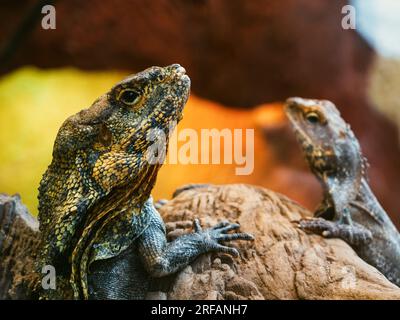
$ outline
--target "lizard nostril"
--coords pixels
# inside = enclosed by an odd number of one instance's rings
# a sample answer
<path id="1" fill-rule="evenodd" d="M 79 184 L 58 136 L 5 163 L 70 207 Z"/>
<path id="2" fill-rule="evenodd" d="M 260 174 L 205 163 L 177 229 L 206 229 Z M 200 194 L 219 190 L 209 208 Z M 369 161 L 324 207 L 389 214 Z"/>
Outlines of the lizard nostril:
<path id="1" fill-rule="evenodd" d="M 185 68 L 183 67 L 179 64 L 173 64 L 168 67 L 174 72 L 179 75 L 184 75 L 186 72 Z"/>

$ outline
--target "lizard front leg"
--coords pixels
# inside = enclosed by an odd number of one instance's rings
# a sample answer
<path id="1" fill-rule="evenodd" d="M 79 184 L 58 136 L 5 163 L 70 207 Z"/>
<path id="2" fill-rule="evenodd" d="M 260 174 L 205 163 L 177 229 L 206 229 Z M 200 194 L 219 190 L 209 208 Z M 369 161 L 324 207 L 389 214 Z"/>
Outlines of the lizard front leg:
<path id="1" fill-rule="evenodd" d="M 240 253 L 234 248 L 220 244 L 221 241 L 241 240 L 252 240 L 254 237 L 246 233 L 228 233 L 228 232 L 239 228 L 239 224 L 233 224 L 226 222 L 221 222 L 212 228 L 203 230 L 198 220 L 194 220 L 194 228 L 195 232 L 181 236 L 171 242 L 167 242 L 165 228 L 164 224 L 157 211 L 153 207 L 153 220 L 151 224 L 142 234 L 138 240 L 139 253 L 146 270 L 153 277 L 162 277 L 176 272 L 185 267 L 201 254 L 209 252 L 224 252 L 236 256 Z"/>
<path id="2" fill-rule="evenodd" d="M 321 218 L 302 219 L 299 223 L 300 228 L 306 231 L 314 233 L 319 234 L 327 238 L 339 238 L 343 240 L 352 246 L 357 246 L 368 243 L 372 240 L 372 233 L 368 229 L 361 225 L 353 222 L 351 218 L 350 213 L 345 212 L 338 221 L 331 221 Z"/>

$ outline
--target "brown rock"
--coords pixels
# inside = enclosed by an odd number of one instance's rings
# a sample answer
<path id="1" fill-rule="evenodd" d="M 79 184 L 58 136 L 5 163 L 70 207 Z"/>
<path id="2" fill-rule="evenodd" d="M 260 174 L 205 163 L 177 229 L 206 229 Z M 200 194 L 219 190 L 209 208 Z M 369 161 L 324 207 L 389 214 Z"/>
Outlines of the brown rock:
<path id="1" fill-rule="evenodd" d="M 39 243 L 38 238 L 38 223 L 36 219 L 30 215 L 27 209 L 21 202 L 19 195 L 9 196 L 4 194 L 0 194 L 0 299 L 21 299 L 32 298 L 31 294 L 33 282 L 30 277 L 35 276 L 32 272 L 37 248 Z"/>
<path id="2" fill-rule="evenodd" d="M 341 9 L 349 1 L 293 0 L 272 1 L 258 0 L 249 1 L 233 0 L 170 1 L 166 0 L 113 2 L 97 0 L 75 0 L 55 2 L 57 26 L 55 30 L 44 30 L 41 26 L 42 15 L 34 0 L 22 0 L 17 2 L 9 1 L 0 13 L 0 45 L 14 48 L 7 63 L 0 64 L 1 71 L 27 64 L 45 67 L 73 66 L 84 69 L 117 69 L 140 70 L 154 64 L 163 65 L 178 62 L 184 65 L 193 80 L 193 89 L 199 95 L 232 106 L 251 106 L 269 101 L 284 100 L 291 95 L 303 95 L 311 97 L 340 98 L 360 95 L 372 52 L 353 30 L 344 30 L 341 26 Z M 31 28 L 22 28 L 25 21 L 31 21 Z M 15 40 L 15 32 L 22 29 L 22 34 Z"/>
<path id="3" fill-rule="evenodd" d="M 160 209 L 164 219 L 170 226 L 172 222 L 200 219 L 204 228 L 223 220 L 241 223 L 241 231 L 252 233 L 255 237 L 254 242 L 235 242 L 242 255 L 237 259 L 223 254 L 206 254 L 186 268 L 175 278 L 167 295 L 167 299 L 400 299 L 400 288 L 389 282 L 382 274 L 359 258 L 347 244 L 338 239 L 325 239 L 317 235 L 308 235 L 296 227 L 295 221 L 312 214 L 286 197 L 263 188 L 247 185 L 225 185 L 204 187 L 183 192 Z"/>

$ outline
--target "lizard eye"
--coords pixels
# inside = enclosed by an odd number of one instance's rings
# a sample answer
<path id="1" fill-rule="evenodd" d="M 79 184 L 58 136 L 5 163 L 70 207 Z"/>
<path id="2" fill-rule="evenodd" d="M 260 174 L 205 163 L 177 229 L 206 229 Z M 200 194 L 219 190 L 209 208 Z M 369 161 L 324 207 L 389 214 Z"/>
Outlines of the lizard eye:
<path id="1" fill-rule="evenodd" d="M 317 115 L 319 114 L 315 112 L 311 112 L 307 114 L 306 113 L 306 118 L 308 122 L 314 124 L 319 123 L 320 119 L 319 115 Z"/>
<path id="2" fill-rule="evenodd" d="M 132 105 L 136 103 L 140 100 L 140 95 L 137 91 L 130 89 L 125 89 L 120 92 L 118 96 L 118 100 L 122 101 L 124 104 L 128 105 Z"/>
<path id="3" fill-rule="evenodd" d="M 166 79 L 165 75 L 160 73 L 157 77 L 157 80 L 158 82 L 162 82 Z"/>

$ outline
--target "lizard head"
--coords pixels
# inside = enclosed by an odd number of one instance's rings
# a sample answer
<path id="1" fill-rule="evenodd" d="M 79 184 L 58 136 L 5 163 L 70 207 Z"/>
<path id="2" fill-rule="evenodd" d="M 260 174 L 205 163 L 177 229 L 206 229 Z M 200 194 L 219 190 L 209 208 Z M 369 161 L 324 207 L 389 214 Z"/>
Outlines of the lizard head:
<path id="1" fill-rule="evenodd" d="M 334 178 L 340 180 L 360 179 L 362 175 L 363 165 L 363 159 L 359 144 L 348 124 L 342 119 L 338 110 L 332 102 L 325 100 L 316 100 L 299 98 L 289 98 L 286 102 L 285 111 L 299 141 L 311 169 L 316 175 L 327 183 L 325 180 Z"/>
<path id="2" fill-rule="evenodd" d="M 141 195 L 143 202 L 147 199 L 154 184 L 158 170 L 162 163 L 148 163 L 146 153 L 154 144 L 154 137 L 148 136 L 153 130 L 159 135 L 172 128 L 181 119 L 183 108 L 188 98 L 190 89 L 190 79 L 185 73 L 185 69 L 176 63 L 166 67 L 152 67 L 124 79 L 99 98 L 88 108 L 68 118 L 59 129 L 54 145 L 52 162 L 43 176 L 39 188 L 39 216 L 41 228 L 54 237 L 47 240 L 57 246 L 62 251 L 65 246 L 65 239 L 70 239 L 85 213 L 102 199 L 114 193 L 115 189 L 131 191 Z M 168 143 L 168 133 L 164 135 L 164 153 Z"/>
<path id="3" fill-rule="evenodd" d="M 118 83 L 108 92 L 96 100 L 90 108 L 83 110 L 67 119 L 59 130 L 53 149 L 53 163 L 59 171 L 61 162 L 68 170 L 74 168 L 82 173 L 83 169 L 102 191 L 107 191 L 129 179 L 142 175 L 148 168 L 147 154 L 155 139 L 149 135 L 152 131 L 160 134 L 173 128 L 182 117 L 182 110 L 188 98 L 190 86 L 190 79 L 185 73 L 185 69 L 177 64 L 165 67 L 152 67 L 131 76 Z M 164 137 L 165 149 L 168 142 L 168 133 Z"/>
<path id="4" fill-rule="evenodd" d="M 144 152 L 148 131 L 152 129 L 168 130 L 171 124 L 177 123 L 182 118 L 182 110 L 188 98 L 190 85 L 190 79 L 185 73 L 185 69 L 177 64 L 166 67 L 152 67 L 128 77 L 115 85 L 111 90 L 96 100 L 90 108 L 83 110 L 67 119 L 59 130 L 54 146 L 53 157 L 58 159 L 74 157 L 78 152 L 84 151 L 88 154 L 110 152 L 122 152 L 136 154 Z"/>

